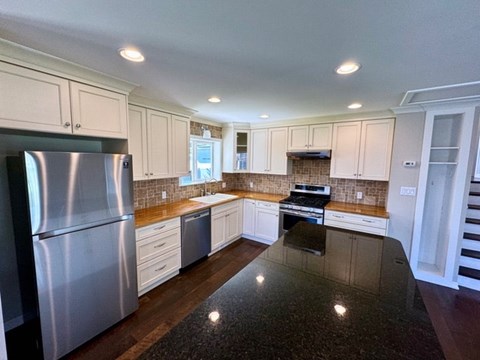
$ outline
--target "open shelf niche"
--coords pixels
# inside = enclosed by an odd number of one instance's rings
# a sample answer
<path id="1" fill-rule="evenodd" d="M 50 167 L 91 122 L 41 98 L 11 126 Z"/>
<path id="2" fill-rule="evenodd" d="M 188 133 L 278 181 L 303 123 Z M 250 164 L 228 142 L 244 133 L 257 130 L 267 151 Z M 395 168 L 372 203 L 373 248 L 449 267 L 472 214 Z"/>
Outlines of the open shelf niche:
<path id="1" fill-rule="evenodd" d="M 459 253 L 459 245 L 462 235 L 462 223 L 465 213 L 466 192 L 469 184 L 468 168 L 474 121 L 475 107 L 455 108 L 451 110 L 427 111 L 426 116 L 416 209 L 410 263 L 416 278 L 422 280 L 454 288 L 459 288 L 456 281 Z"/>

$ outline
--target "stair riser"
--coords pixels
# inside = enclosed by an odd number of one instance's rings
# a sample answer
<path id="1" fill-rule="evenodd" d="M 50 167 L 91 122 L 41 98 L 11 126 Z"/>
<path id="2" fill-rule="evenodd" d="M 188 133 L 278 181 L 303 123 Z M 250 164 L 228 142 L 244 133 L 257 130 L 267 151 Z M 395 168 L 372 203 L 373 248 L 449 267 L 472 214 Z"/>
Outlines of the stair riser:
<path id="1" fill-rule="evenodd" d="M 476 224 L 465 223 L 464 228 L 464 232 L 469 233 L 476 234 L 480 234 L 480 225 Z"/>
<path id="2" fill-rule="evenodd" d="M 467 239 L 463 239 L 462 242 L 462 249 L 467 249 L 471 250 L 478 251 L 480 252 L 480 241 L 473 240 Z"/>
<path id="3" fill-rule="evenodd" d="M 467 213 L 466 217 L 468 218 L 475 219 L 480 219 L 480 210 L 474 209 L 467 209 Z"/>
<path id="4" fill-rule="evenodd" d="M 473 192 L 480 192 L 480 183 L 471 183 L 470 186 L 470 191 Z"/>
<path id="5" fill-rule="evenodd" d="M 468 200 L 468 204 L 476 205 L 480 205 L 480 196 L 472 196 L 470 195 Z"/>
<path id="6" fill-rule="evenodd" d="M 460 257 L 459 265 L 462 266 L 472 269 L 480 270 L 480 260 L 472 258 L 461 256 Z"/>

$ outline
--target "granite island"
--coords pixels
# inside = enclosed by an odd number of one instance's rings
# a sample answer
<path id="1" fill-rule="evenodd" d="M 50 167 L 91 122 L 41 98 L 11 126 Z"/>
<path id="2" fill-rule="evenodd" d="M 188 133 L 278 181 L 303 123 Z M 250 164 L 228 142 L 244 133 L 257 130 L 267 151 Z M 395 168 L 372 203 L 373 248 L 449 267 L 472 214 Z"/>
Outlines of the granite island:
<path id="1" fill-rule="evenodd" d="M 298 224 L 225 284 L 161 339 L 142 355 L 140 359 L 445 359 L 400 243 L 395 239 L 302 222 Z"/>

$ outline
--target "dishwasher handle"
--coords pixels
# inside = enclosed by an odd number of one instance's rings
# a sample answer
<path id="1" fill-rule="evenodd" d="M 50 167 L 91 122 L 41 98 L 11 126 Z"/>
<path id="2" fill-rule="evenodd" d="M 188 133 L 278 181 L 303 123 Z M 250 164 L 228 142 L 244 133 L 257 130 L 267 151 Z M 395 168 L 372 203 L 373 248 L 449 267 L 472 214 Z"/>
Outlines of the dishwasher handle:
<path id="1" fill-rule="evenodd" d="M 205 217 L 210 215 L 210 212 L 208 211 L 204 211 L 206 212 L 192 214 L 190 215 L 186 215 L 184 219 L 185 222 L 188 222 L 196 220 L 200 218 Z"/>

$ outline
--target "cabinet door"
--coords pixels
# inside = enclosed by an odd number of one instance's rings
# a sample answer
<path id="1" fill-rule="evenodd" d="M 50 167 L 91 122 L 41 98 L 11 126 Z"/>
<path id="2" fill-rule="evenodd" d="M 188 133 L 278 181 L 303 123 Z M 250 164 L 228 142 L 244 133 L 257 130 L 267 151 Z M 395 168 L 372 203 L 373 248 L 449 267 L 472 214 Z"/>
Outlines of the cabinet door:
<path id="1" fill-rule="evenodd" d="M 287 128 L 273 128 L 269 130 L 269 139 L 268 164 L 269 162 L 268 170 L 268 174 L 287 175 L 288 169 L 288 160 L 286 156 L 287 148 Z"/>
<path id="2" fill-rule="evenodd" d="M 189 173 L 189 146 L 190 124 L 189 119 L 173 115 L 172 118 L 172 140 L 171 144 L 172 148 L 172 177 L 178 177 L 186 175 Z"/>
<path id="3" fill-rule="evenodd" d="M 146 109 L 135 106 L 129 106 L 129 120 L 128 143 L 128 152 L 132 155 L 133 163 L 133 176 L 134 180 L 139 180 L 148 179 L 147 132 Z"/>
<path id="4" fill-rule="evenodd" d="M 239 237 L 241 233 L 239 231 L 240 215 L 238 207 L 233 209 L 229 211 L 228 211 L 225 218 L 226 222 L 225 229 L 225 238 L 226 242 L 229 242 Z"/>
<path id="5" fill-rule="evenodd" d="M 70 81 L 70 86 L 71 102 L 73 133 L 80 135 L 127 139 L 127 103 L 125 95 L 83 84 Z"/>
<path id="6" fill-rule="evenodd" d="M 211 216 L 211 250 L 213 251 L 221 246 L 225 241 L 225 230 L 226 223 L 225 212 L 224 212 Z"/>
<path id="7" fill-rule="evenodd" d="M 358 178 L 368 180 L 381 180 L 385 181 L 389 180 L 390 168 L 394 128 L 394 119 L 362 121 L 362 131 L 358 172 Z"/>
<path id="8" fill-rule="evenodd" d="M 273 242 L 278 240 L 279 230 L 279 215 L 277 211 L 268 210 L 256 207 L 255 228 L 255 236 L 261 239 L 267 240 Z"/>
<path id="9" fill-rule="evenodd" d="M 288 128 L 288 151 L 305 151 L 308 149 L 309 139 L 309 125 L 303 126 L 296 126 Z"/>
<path id="10" fill-rule="evenodd" d="M 234 169 L 238 172 L 248 172 L 250 163 L 249 154 L 249 142 L 250 134 L 248 130 L 235 130 L 235 156 L 234 160 L 235 164 Z"/>
<path id="11" fill-rule="evenodd" d="M 333 124 L 320 124 L 318 125 L 310 125 L 309 130 L 309 137 L 308 146 L 309 144 L 308 150 L 322 150 L 331 149 L 332 139 L 332 134 Z"/>
<path id="12" fill-rule="evenodd" d="M 267 163 L 268 136 L 268 130 L 266 129 L 251 130 L 252 151 L 251 160 L 251 173 L 267 173 L 268 168 Z"/>
<path id="13" fill-rule="evenodd" d="M 346 123 L 337 123 L 333 125 L 332 155 L 330 173 L 330 177 L 335 178 L 344 178 L 357 179 L 357 173 L 359 152 L 361 129 L 361 122 L 348 122 Z"/>
<path id="14" fill-rule="evenodd" d="M 67 80 L 24 68 L 0 62 L 0 127 L 38 131 L 72 134 L 71 123 L 69 85 Z"/>
<path id="15" fill-rule="evenodd" d="M 249 235 L 254 236 L 255 234 L 255 201 L 253 200 L 245 199 L 244 202 L 243 224 L 243 232 L 245 235 Z"/>
<path id="16" fill-rule="evenodd" d="M 383 244 L 383 240 L 365 236 L 355 235 L 355 240 L 353 241 L 352 254 L 351 285 L 366 291 L 376 294 L 379 292 L 381 263 Z"/>
<path id="17" fill-rule="evenodd" d="M 147 136 L 148 158 L 149 179 L 165 178 L 170 176 L 170 163 L 171 163 L 169 147 L 171 139 L 169 133 L 170 115 L 165 113 L 153 110 L 147 110 Z"/>
<path id="18" fill-rule="evenodd" d="M 352 251 L 352 237 L 345 237 L 345 233 L 334 231 L 328 231 L 326 240 L 324 266 L 324 276 L 329 279 L 346 284 L 350 284 L 350 275 Z"/>

